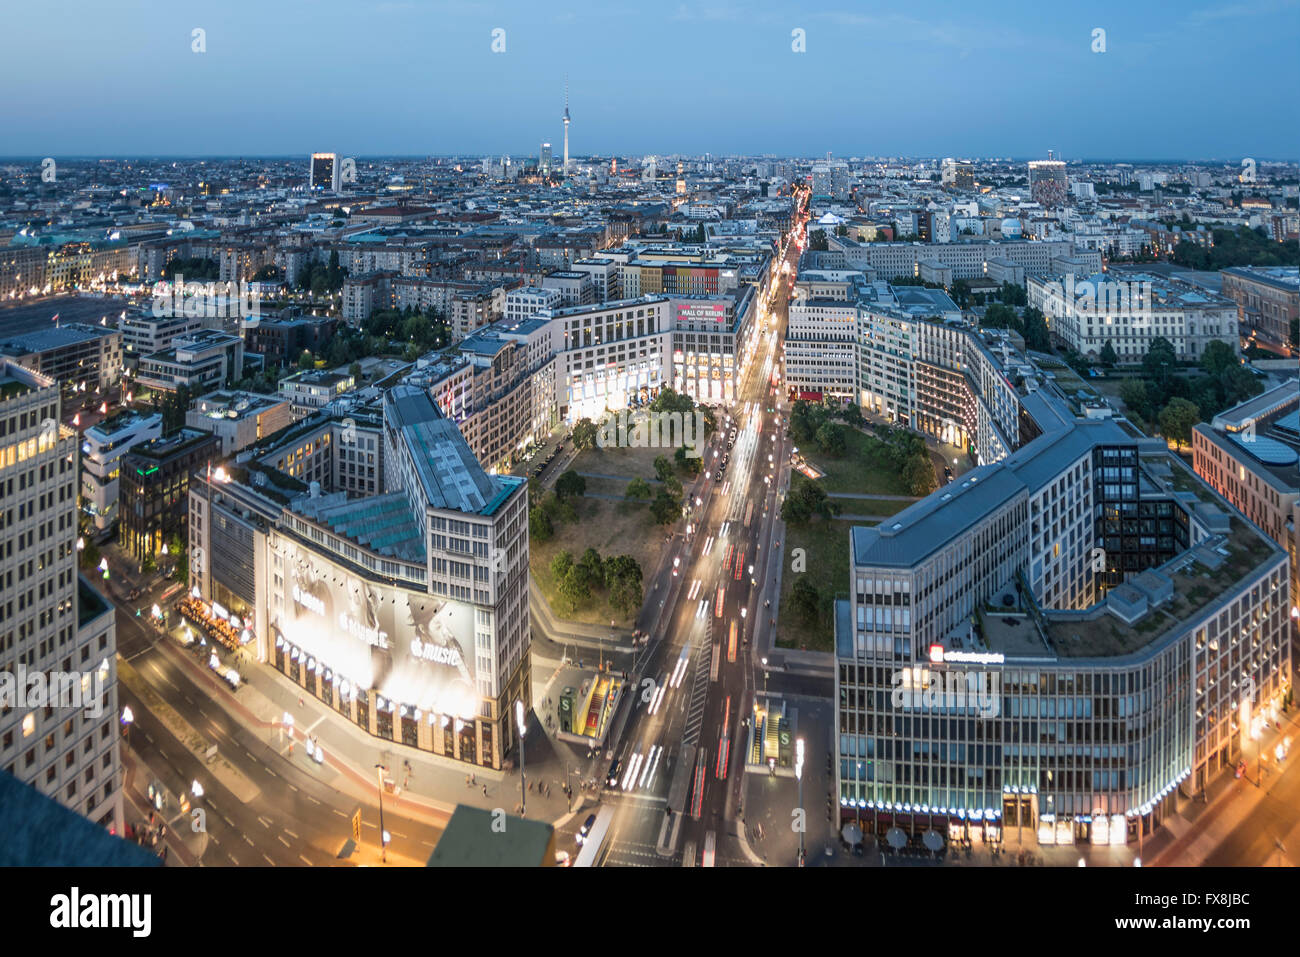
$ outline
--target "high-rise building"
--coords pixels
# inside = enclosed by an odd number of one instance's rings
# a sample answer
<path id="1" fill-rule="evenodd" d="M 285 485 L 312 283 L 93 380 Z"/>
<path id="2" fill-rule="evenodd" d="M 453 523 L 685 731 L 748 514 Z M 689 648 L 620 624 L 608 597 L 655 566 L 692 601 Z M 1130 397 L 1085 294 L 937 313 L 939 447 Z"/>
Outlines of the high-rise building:
<path id="1" fill-rule="evenodd" d="M 340 188 L 341 170 L 336 153 L 312 153 L 310 160 L 310 188 L 314 191 L 319 189 L 338 192 Z"/>
<path id="2" fill-rule="evenodd" d="M 539 167 L 539 171 L 544 175 L 549 173 L 553 164 L 552 148 L 550 143 L 542 143 L 540 148 Z"/>
<path id="3" fill-rule="evenodd" d="M 1059 160 L 1049 159 L 1028 162 L 1028 170 L 1031 200 L 1047 208 L 1058 208 L 1065 205 L 1068 182 L 1065 163 Z"/>
<path id="4" fill-rule="evenodd" d="M 119 834 L 123 832 L 120 737 L 117 727 L 115 614 L 112 608 L 77 572 L 77 518 L 78 448 L 76 432 L 60 424 L 60 392 L 56 380 L 0 358 L 0 537 L 7 543 L 0 575 L 0 768 L 49 797 Z M 36 696 L 37 683 L 45 692 Z"/>

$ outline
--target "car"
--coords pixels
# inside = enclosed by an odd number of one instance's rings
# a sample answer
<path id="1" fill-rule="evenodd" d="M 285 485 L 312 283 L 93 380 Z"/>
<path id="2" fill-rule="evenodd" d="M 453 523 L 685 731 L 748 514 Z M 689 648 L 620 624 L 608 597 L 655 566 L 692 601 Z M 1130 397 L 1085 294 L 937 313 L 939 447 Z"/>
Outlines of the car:
<path id="1" fill-rule="evenodd" d="M 581 846 L 585 841 L 596 821 L 597 815 L 593 813 L 587 817 L 584 823 L 578 832 L 576 838 L 576 843 Z"/>
<path id="2" fill-rule="evenodd" d="M 619 776 L 622 770 L 622 763 L 621 759 L 615 759 L 612 763 L 606 778 L 607 786 L 612 788 L 618 786 L 619 780 Z"/>
<path id="3" fill-rule="evenodd" d="M 950 483 L 953 479 L 953 473 L 950 467 L 945 467 L 944 471 L 945 477 L 945 481 Z"/>

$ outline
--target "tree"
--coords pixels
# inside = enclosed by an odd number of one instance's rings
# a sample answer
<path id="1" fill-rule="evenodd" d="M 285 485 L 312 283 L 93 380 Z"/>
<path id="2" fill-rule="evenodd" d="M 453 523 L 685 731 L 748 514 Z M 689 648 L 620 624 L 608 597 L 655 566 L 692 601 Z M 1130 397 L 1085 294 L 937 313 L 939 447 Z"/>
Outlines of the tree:
<path id="1" fill-rule="evenodd" d="M 550 568 L 554 577 L 557 582 L 565 576 L 574 563 L 572 554 L 566 550 L 562 550 L 553 557 L 550 564 Z"/>
<path id="2" fill-rule="evenodd" d="M 554 534 L 554 527 L 550 517 L 544 507 L 536 506 L 529 509 L 529 533 L 531 542 L 543 543 L 551 539 Z"/>
<path id="3" fill-rule="evenodd" d="M 665 456 L 656 456 L 654 462 L 654 466 L 657 478 L 662 482 L 667 482 L 673 475 L 674 468 L 672 462 Z"/>
<path id="4" fill-rule="evenodd" d="M 363 372 L 361 363 L 354 361 L 349 367 L 349 374 L 353 379 L 355 384 L 359 385 L 361 384 Z"/>
<path id="5" fill-rule="evenodd" d="M 599 430 L 595 423 L 589 418 L 581 418 L 574 426 L 572 430 L 572 437 L 575 449 L 582 451 L 594 448 Z"/>
<path id="6" fill-rule="evenodd" d="M 692 476 L 698 475 L 702 468 L 702 460 L 700 456 L 694 456 L 688 455 L 688 449 L 684 446 L 678 447 L 674 455 L 674 461 L 678 468 Z"/>
<path id="7" fill-rule="evenodd" d="M 534 475 L 529 475 L 527 480 L 528 494 L 529 500 L 534 503 L 540 501 L 544 494 L 544 490 L 540 479 Z"/>
<path id="8" fill-rule="evenodd" d="M 587 547 L 578 562 L 586 572 L 590 581 L 597 587 L 603 587 L 605 583 L 605 574 L 604 563 L 598 551 L 592 547 Z"/>
<path id="9" fill-rule="evenodd" d="M 1151 418 L 1151 402 L 1146 384 L 1142 379 L 1124 379 L 1120 385 L 1120 397 L 1126 408 L 1132 413 L 1145 420 Z"/>
<path id="10" fill-rule="evenodd" d="M 807 577 L 801 577 L 794 584 L 791 591 L 791 606 L 800 616 L 804 624 L 811 624 L 815 622 L 820 612 L 821 597 L 817 588 L 808 581 Z"/>
<path id="11" fill-rule="evenodd" d="M 586 479 L 575 471 L 571 469 L 561 474 L 557 479 L 555 485 L 555 493 L 558 499 L 565 500 L 575 497 L 579 497 L 585 494 L 586 484 Z"/>
<path id="12" fill-rule="evenodd" d="M 928 457 L 912 457 L 904 465 L 901 475 L 904 484 L 912 495 L 921 496 L 927 495 L 934 489 L 934 474 L 932 465 Z"/>
<path id="13" fill-rule="evenodd" d="M 629 500 L 637 500 L 650 499 L 653 494 L 651 487 L 645 479 L 637 477 L 629 481 L 625 494 L 625 498 Z"/>
<path id="14" fill-rule="evenodd" d="M 1144 377 L 1155 385 L 1159 394 L 1164 394 L 1177 367 L 1177 356 L 1172 343 L 1164 337 L 1156 336 L 1151 340 L 1146 354 L 1143 359 L 1142 368 Z"/>
<path id="15" fill-rule="evenodd" d="M 815 438 L 818 446 L 823 453 L 836 457 L 842 456 L 846 450 L 846 443 L 843 426 L 826 423 L 817 430 Z"/>
<path id="16" fill-rule="evenodd" d="M 806 524 L 815 514 L 829 520 L 839 510 L 829 499 L 823 487 L 815 481 L 800 473 L 790 488 L 782 505 L 781 519 L 789 524 L 801 525 Z"/>
<path id="17" fill-rule="evenodd" d="M 983 324 L 990 328 L 1017 328 L 1021 325 L 1014 310 L 1008 306 L 1001 303 L 994 303 L 986 307 Z"/>
<path id="18" fill-rule="evenodd" d="M 1229 344 L 1220 340 L 1213 340 L 1208 343 L 1202 356 L 1200 364 L 1202 369 L 1208 374 L 1218 378 L 1223 376 L 1229 368 L 1240 365 L 1236 352 Z"/>
<path id="19" fill-rule="evenodd" d="M 591 597 L 591 586 L 588 576 L 579 565 L 574 565 L 568 569 L 564 577 L 557 581 L 557 590 L 559 594 L 569 605 L 571 609 L 575 610 L 589 601 Z"/>
<path id="20" fill-rule="evenodd" d="M 315 358 L 310 350 L 304 349 L 298 360 L 298 367 L 302 370 L 309 370 L 315 368 Z"/>
<path id="21" fill-rule="evenodd" d="M 1195 403 L 1180 397 L 1173 397 L 1159 413 L 1159 422 L 1161 433 L 1168 439 L 1174 441 L 1176 448 L 1180 449 L 1185 445 L 1190 444 L 1192 427 L 1201 420 L 1199 411 Z"/>
<path id="22" fill-rule="evenodd" d="M 640 566 L 631 556 L 621 555 L 608 558 L 605 563 L 605 584 L 610 605 L 626 617 L 631 615 L 644 601 L 642 573 Z"/>
<path id="23" fill-rule="evenodd" d="M 652 516 L 657 524 L 665 525 L 670 524 L 681 516 L 681 506 L 680 501 L 669 494 L 666 489 L 661 489 L 651 504 L 650 509 Z"/>
<path id="24" fill-rule="evenodd" d="M 819 229 L 812 231 L 809 235 L 809 240 L 808 249 L 812 251 L 828 251 L 828 244 L 825 230 Z"/>
<path id="25" fill-rule="evenodd" d="M 1107 339 L 1099 353 L 1099 358 L 1103 365 L 1108 368 L 1112 367 L 1116 364 L 1118 357 L 1116 352 L 1110 339 Z"/>
<path id="26" fill-rule="evenodd" d="M 844 406 L 841 412 L 842 419 L 850 426 L 854 428 L 859 428 L 863 425 L 864 420 L 858 405 L 852 402 L 848 402 Z"/>
<path id="27" fill-rule="evenodd" d="M 1051 343 L 1050 336 L 1045 317 L 1041 311 L 1033 307 L 1025 308 L 1023 323 L 1023 335 L 1027 349 L 1042 352 L 1050 351 Z"/>

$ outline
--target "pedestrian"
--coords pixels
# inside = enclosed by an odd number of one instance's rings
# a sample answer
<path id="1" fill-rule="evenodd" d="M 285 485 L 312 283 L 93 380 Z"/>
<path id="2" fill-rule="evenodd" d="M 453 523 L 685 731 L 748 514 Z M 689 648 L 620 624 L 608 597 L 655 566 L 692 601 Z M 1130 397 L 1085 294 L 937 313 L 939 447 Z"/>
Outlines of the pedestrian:
<path id="1" fill-rule="evenodd" d="M 487 787 L 485 783 L 482 787 L 482 792 L 485 797 L 487 796 Z"/>
<path id="2" fill-rule="evenodd" d="M 304 697 L 300 695 L 299 702 L 299 704 L 300 708 L 304 707 Z"/>
<path id="3" fill-rule="evenodd" d="M 467 787 L 471 786 L 471 776 L 467 774 L 466 777 L 465 782 Z"/>

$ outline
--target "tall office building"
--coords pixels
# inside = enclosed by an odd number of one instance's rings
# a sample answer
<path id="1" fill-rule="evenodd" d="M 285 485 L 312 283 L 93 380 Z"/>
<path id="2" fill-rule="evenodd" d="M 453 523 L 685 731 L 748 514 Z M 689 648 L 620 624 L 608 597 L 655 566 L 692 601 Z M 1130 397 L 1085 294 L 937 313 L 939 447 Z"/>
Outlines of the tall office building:
<path id="1" fill-rule="evenodd" d="M 1059 160 L 1049 159 L 1028 162 L 1028 170 L 1031 200 L 1047 208 L 1058 208 L 1064 206 L 1068 183 L 1065 163 Z"/>
<path id="2" fill-rule="evenodd" d="M 542 143 L 540 148 L 539 167 L 539 171 L 544 175 L 549 174 L 553 161 L 552 148 L 550 143 Z"/>
<path id="3" fill-rule="evenodd" d="M 319 189 L 338 192 L 340 188 L 341 170 L 337 155 L 333 153 L 313 153 L 311 157 L 310 176 L 310 188 L 314 191 Z"/>
<path id="4" fill-rule="evenodd" d="M 76 432 L 60 424 L 60 397 L 58 381 L 0 358 L 0 538 L 6 545 L 0 565 L 0 768 L 49 797 L 108 828 L 122 834 L 121 760 L 117 727 L 115 619 L 112 607 L 77 573 L 77 520 L 78 448 Z"/>

